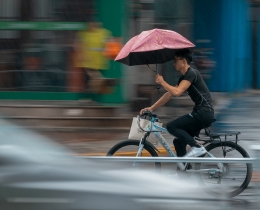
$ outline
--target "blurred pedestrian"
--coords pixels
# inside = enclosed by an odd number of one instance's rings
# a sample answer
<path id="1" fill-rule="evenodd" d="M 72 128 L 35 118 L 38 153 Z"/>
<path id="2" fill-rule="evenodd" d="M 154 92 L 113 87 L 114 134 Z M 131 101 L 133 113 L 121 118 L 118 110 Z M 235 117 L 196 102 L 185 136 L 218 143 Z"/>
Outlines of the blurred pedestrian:
<path id="1" fill-rule="evenodd" d="M 157 102 L 150 107 L 145 108 L 140 111 L 140 115 L 143 111 L 148 110 L 152 112 L 156 109 L 162 106 L 168 102 L 173 96 L 177 97 L 181 96 L 185 92 L 187 92 L 192 100 L 195 104 L 192 112 L 176 119 L 168 123 L 166 127 L 169 133 L 177 137 L 173 142 L 177 153 L 177 156 L 180 157 L 184 156 L 189 157 L 200 156 L 206 153 L 206 149 L 195 141 L 193 137 L 198 136 L 201 129 L 208 127 L 215 121 L 214 116 L 214 111 L 212 103 L 212 99 L 209 91 L 199 71 L 190 67 L 190 64 L 192 60 L 192 52 L 188 49 L 181 49 L 176 52 L 174 58 L 174 68 L 182 74 L 176 86 L 172 86 L 165 82 L 163 77 L 158 74 L 156 77 L 156 83 L 164 87 L 167 91 Z M 186 145 L 191 146 L 191 150 L 186 154 Z"/>
<path id="2" fill-rule="evenodd" d="M 83 68 L 86 72 L 86 76 L 87 90 L 88 92 L 97 93 L 103 93 L 103 88 L 106 83 L 106 79 L 105 79 L 100 71 L 109 69 L 109 60 L 103 53 L 107 42 L 111 36 L 111 32 L 108 30 L 102 27 L 102 24 L 98 22 L 90 22 L 86 30 L 78 32 L 76 45 L 77 51 L 77 67 Z"/>

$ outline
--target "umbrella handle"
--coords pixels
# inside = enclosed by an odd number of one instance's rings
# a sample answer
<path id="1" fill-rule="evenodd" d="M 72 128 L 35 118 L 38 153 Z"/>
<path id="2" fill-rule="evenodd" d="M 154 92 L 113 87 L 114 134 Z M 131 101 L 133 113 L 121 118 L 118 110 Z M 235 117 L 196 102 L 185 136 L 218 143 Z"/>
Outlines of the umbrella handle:
<path id="1" fill-rule="evenodd" d="M 158 86 L 156 87 L 158 91 L 159 95 L 161 95 L 160 92 L 161 85 L 160 87 L 160 85 L 156 85 Z M 159 72 L 158 74 L 157 63 L 156 65 L 156 73 L 158 76 Z"/>
<path id="2" fill-rule="evenodd" d="M 161 95 L 160 90 L 161 86 L 159 85 L 157 85 L 157 90 L 159 94 L 160 97 Z"/>

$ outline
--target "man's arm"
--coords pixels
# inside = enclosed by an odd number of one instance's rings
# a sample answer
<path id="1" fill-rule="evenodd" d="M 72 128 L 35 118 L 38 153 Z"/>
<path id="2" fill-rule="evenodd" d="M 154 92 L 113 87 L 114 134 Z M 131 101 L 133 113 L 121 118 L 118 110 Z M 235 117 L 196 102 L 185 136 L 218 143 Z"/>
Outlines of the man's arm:
<path id="1" fill-rule="evenodd" d="M 190 87 L 191 83 L 190 81 L 186 80 L 182 80 L 178 86 L 176 87 L 170 85 L 166 82 L 164 80 L 161 84 L 170 94 L 176 97 L 178 97 Z"/>
<path id="2" fill-rule="evenodd" d="M 179 96 L 189 88 L 191 84 L 191 82 L 187 80 L 182 80 L 178 86 L 179 87 L 175 87 L 170 85 L 166 82 L 165 81 L 162 83 L 161 84 L 164 88 L 174 96 L 178 97 Z"/>
<path id="3" fill-rule="evenodd" d="M 143 111 L 148 110 L 152 112 L 156 109 L 162 106 L 168 102 L 173 96 L 171 93 L 167 92 L 155 103 L 155 104 L 150 107 L 144 108 L 140 111 L 140 113 L 141 115 Z"/>
<path id="4" fill-rule="evenodd" d="M 166 92 L 155 104 L 151 106 L 152 110 L 154 110 L 162 106 L 168 102 L 173 96 L 170 92 Z"/>

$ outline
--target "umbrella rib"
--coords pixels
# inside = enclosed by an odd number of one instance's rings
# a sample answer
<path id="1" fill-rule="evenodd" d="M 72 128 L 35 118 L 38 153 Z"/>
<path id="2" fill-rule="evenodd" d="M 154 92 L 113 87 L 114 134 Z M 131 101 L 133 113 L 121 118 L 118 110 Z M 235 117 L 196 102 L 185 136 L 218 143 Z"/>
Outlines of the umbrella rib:
<path id="1" fill-rule="evenodd" d="M 148 63 L 147 65 L 152 71 L 156 73 L 156 71 L 151 68 L 150 67 Z"/>

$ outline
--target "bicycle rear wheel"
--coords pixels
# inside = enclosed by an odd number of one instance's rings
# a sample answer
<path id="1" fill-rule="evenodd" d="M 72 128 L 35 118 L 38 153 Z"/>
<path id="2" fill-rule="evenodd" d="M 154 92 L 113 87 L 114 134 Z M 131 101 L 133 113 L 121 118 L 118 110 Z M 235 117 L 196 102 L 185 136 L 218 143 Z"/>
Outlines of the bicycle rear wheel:
<path id="1" fill-rule="evenodd" d="M 119 143 L 115 145 L 108 151 L 107 156 L 131 156 L 135 157 L 137 153 L 139 147 L 140 141 L 136 140 L 126 140 L 124 141 Z M 145 144 L 143 150 L 141 154 L 141 157 L 158 157 L 158 155 L 154 149 L 149 144 Z M 160 170 L 161 168 L 161 163 L 152 163 L 154 162 L 148 163 L 141 163 L 141 162 L 134 166 L 139 168 L 146 169 L 153 169 Z M 124 166 L 129 167 L 133 167 L 133 162 L 126 162 L 124 165 Z"/>
<path id="2" fill-rule="evenodd" d="M 199 173 L 199 181 L 206 187 L 206 191 L 214 195 L 225 195 L 229 197 L 234 197 L 238 195 L 246 189 L 249 184 L 251 180 L 252 174 L 252 163 L 223 163 L 225 172 L 221 173 L 212 171 L 208 171 L 207 173 Z M 225 158 L 249 158 L 248 153 L 240 146 L 234 143 L 229 141 L 230 142 L 225 142 L 207 145 L 206 150 L 211 153 L 214 157 L 219 158 L 224 158 L 223 148 L 226 148 L 227 152 Z M 218 169 L 217 163 L 198 163 L 194 165 L 196 170 L 205 169 Z M 208 157 L 207 153 L 204 157 Z"/>

